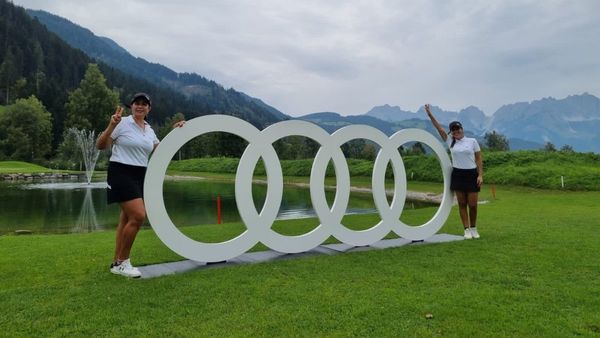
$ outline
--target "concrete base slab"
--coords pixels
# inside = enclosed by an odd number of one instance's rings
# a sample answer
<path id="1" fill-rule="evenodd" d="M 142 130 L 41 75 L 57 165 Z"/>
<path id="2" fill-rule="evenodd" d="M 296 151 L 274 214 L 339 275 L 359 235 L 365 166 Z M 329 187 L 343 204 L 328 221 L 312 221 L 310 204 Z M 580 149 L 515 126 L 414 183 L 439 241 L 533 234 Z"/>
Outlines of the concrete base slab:
<path id="1" fill-rule="evenodd" d="M 311 250 L 311 252 L 315 252 L 321 254 L 329 255 L 333 255 L 339 253 L 339 251 L 334 250 L 325 246 L 320 246 Z"/>
<path id="2" fill-rule="evenodd" d="M 379 248 L 375 246 L 357 246 L 359 247 L 354 247 L 346 251 L 347 252 L 361 252 L 368 251 L 376 249 L 378 250 Z"/>
<path id="3" fill-rule="evenodd" d="M 342 243 L 321 245 L 309 251 L 295 254 L 287 254 L 271 250 L 246 253 L 227 261 L 214 263 L 198 262 L 190 260 L 156 264 L 138 267 L 142 274 L 142 278 L 146 279 L 203 269 L 212 268 L 218 268 L 241 264 L 251 264 L 255 263 L 286 259 L 293 259 L 318 255 L 332 255 L 347 252 L 358 252 L 372 250 L 376 250 L 409 245 L 423 245 L 455 241 L 464 240 L 463 236 L 444 234 L 437 234 L 422 241 L 414 242 L 403 238 L 391 239 L 385 239 L 368 246 L 356 247 Z"/>
<path id="4" fill-rule="evenodd" d="M 149 278 L 172 274 L 185 272 L 199 269 L 208 265 L 203 262 L 198 262 L 190 260 L 185 260 L 183 261 L 171 262 L 138 267 L 142 275 L 142 278 Z"/>
<path id="5" fill-rule="evenodd" d="M 394 239 L 382 240 L 371 245 L 369 246 L 376 248 L 383 249 L 393 247 L 398 247 L 410 244 L 412 243 L 412 241 L 404 238 L 396 238 L 398 239 Z"/>
<path id="6" fill-rule="evenodd" d="M 241 255 L 240 257 L 243 256 L 255 262 L 260 262 L 271 261 L 287 254 L 275 251 L 269 250 L 267 251 L 261 251 L 246 253 Z"/>
<path id="7" fill-rule="evenodd" d="M 331 244 L 321 245 L 321 247 L 323 247 L 339 252 L 346 252 L 351 249 L 355 247 L 354 246 L 343 243 L 338 243 L 336 244 Z"/>
<path id="8" fill-rule="evenodd" d="M 464 237 L 462 236 L 446 234 L 438 234 L 433 236 L 432 236 L 424 240 L 424 242 L 429 243 L 440 243 L 447 242 L 464 240 Z"/>

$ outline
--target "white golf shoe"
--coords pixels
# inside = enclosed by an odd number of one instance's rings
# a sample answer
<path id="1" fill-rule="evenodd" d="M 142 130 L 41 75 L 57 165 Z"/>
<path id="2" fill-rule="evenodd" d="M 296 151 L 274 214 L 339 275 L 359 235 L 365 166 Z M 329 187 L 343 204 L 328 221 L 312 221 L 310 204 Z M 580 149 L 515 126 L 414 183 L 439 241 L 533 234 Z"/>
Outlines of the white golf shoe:
<path id="1" fill-rule="evenodd" d="M 133 267 L 131 264 L 130 259 L 128 259 L 118 264 L 120 265 L 115 265 L 110 269 L 111 273 L 120 275 L 132 278 L 137 278 L 141 277 L 141 273 L 138 268 Z"/>

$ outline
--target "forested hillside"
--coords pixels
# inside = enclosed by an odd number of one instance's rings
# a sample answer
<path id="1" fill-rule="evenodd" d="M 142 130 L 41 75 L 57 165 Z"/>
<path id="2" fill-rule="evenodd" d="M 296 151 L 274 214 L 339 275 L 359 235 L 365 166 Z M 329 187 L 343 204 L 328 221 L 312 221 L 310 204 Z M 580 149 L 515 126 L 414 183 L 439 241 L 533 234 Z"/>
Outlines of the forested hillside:
<path id="1" fill-rule="evenodd" d="M 125 105 L 133 93 L 141 91 L 149 93 L 153 99 L 152 111 L 147 118 L 161 136 L 165 135 L 173 121 L 178 118 L 191 118 L 208 114 L 221 113 L 239 117 L 261 128 L 287 117 L 256 99 L 231 89 L 226 91 L 222 86 L 194 74 L 175 74 L 183 86 L 170 86 L 143 75 L 154 72 L 162 66 L 143 61 L 141 65 L 148 64 L 155 66 L 148 69 L 131 68 L 139 70 L 139 74 L 129 74 L 90 56 L 68 44 L 21 8 L 5 0 L 0 1 L 0 160 L 20 160 L 73 169 L 79 160 L 76 148 L 65 131 L 72 127 L 90 129 L 100 132 L 117 104 Z M 245 141 L 233 135 L 224 133 L 213 133 L 198 138 L 183 148 L 181 154 L 191 157 L 200 156 L 240 156 Z M 197 84 L 201 79 L 206 86 L 203 91 L 209 95 L 200 95 L 185 93 L 182 88 L 190 84 Z M 136 59 L 109 40 L 104 39 L 105 44 L 116 53 L 129 56 L 123 60 Z M 173 71 L 163 68 L 163 75 Z M 105 160 L 100 159 L 99 166 L 105 165 Z"/>
<path id="2" fill-rule="evenodd" d="M 127 74 L 142 78 L 162 87 L 173 89 L 191 99 L 217 112 L 228 114 L 234 113 L 259 126 L 265 126 L 279 120 L 289 118 L 285 114 L 259 100 L 232 89 L 226 89 L 216 82 L 194 73 L 178 73 L 160 64 L 147 61 L 142 58 L 133 56 L 123 48 L 107 37 L 99 37 L 89 30 L 63 18 L 44 11 L 26 10 L 30 15 L 37 19 L 71 46 L 82 50 L 89 56 L 107 64 Z"/>
<path id="3" fill-rule="evenodd" d="M 70 126 L 67 117 L 67 105 L 70 93 L 79 87 L 90 64 L 96 64 L 106 81 L 106 86 L 117 93 L 118 102 L 125 103 L 133 93 L 141 91 L 148 92 L 153 98 L 152 112 L 148 117 L 149 122 L 156 126 L 161 126 L 176 113 L 182 113 L 187 119 L 213 113 L 223 113 L 240 117 L 261 128 L 281 119 L 270 113 L 250 113 L 242 109 L 226 110 L 232 97 L 227 97 L 226 91 L 218 91 L 210 102 L 198 96 L 187 97 L 175 89 L 156 85 L 139 77 L 132 76 L 90 57 L 80 50 L 73 48 L 35 19 L 31 18 L 24 9 L 4 0 L 0 0 L 0 105 L 11 106 L 19 100 L 35 96 L 50 115 L 51 127 L 51 151 L 43 157 L 54 155 L 64 137 L 64 131 Z M 9 138 L 8 133 L 14 138 L 27 136 L 17 129 L 5 131 L 3 138 L 6 143 Z M 110 115 L 111 111 L 88 112 L 104 115 Z M 14 113 L 10 119 L 19 121 Z M 13 159 L 33 160 L 29 158 L 15 158 Z M 27 101 L 37 107 L 35 101 Z"/>
<path id="4" fill-rule="evenodd" d="M 66 113 L 65 106 L 69 93 L 79 85 L 89 64 L 97 62 L 79 50 L 72 48 L 38 22 L 27 15 L 24 9 L 13 5 L 6 1 L 0 0 L 0 26 L 2 30 L 0 37 L 0 103 L 6 105 L 14 103 L 18 98 L 24 98 L 35 95 L 52 115 L 53 125 L 53 145 L 56 146 L 62 137 Z M 153 113 L 149 117 L 150 122 L 159 123 L 176 112 L 181 112 L 189 117 L 212 113 L 209 108 L 191 100 L 187 100 L 183 95 L 169 89 L 160 88 L 148 82 L 125 74 L 102 63 L 98 63 L 100 69 L 106 78 L 108 86 L 117 90 L 123 103 L 131 94 L 138 91 L 146 91 L 154 97 Z"/>

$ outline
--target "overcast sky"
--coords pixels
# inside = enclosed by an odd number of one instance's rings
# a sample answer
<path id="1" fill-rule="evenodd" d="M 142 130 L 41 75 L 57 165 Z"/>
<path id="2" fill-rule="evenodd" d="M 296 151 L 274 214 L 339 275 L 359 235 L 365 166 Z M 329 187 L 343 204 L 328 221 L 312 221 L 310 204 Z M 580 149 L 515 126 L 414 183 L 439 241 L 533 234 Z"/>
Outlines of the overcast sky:
<path id="1" fill-rule="evenodd" d="M 195 72 L 219 83 L 259 98 L 285 113 L 294 116 L 323 111 L 333 111 L 345 115 L 363 114 L 376 105 L 388 104 L 415 111 L 425 102 L 456 111 L 474 104 L 490 116 L 503 104 L 534 100 L 549 96 L 560 98 L 585 92 L 600 96 L 600 1 L 594 0 L 470 0 L 364 0 L 334 1 L 302 0 L 215 0 L 211 1 L 151 0 L 13 0 L 15 4 L 28 8 L 46 10 L 91 30 L 97 35 L 109 37 L 134 55 L 166 66 L 178 72 Z"/>

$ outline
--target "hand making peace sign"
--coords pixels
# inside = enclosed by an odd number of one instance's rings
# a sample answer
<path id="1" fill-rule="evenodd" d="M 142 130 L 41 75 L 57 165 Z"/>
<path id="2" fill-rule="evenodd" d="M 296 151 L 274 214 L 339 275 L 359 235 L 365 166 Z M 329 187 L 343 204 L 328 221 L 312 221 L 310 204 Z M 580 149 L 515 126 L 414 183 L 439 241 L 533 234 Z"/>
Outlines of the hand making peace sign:
<path id="1" fill-rule="evenodd" d="M 123 111 L 123 107 L 119 106 L 117 106 L 117 108 L 115 112 L 111 117 L 110 123 L 112 126 L 116 126 L 121 120 L 122 113 Z"/>

